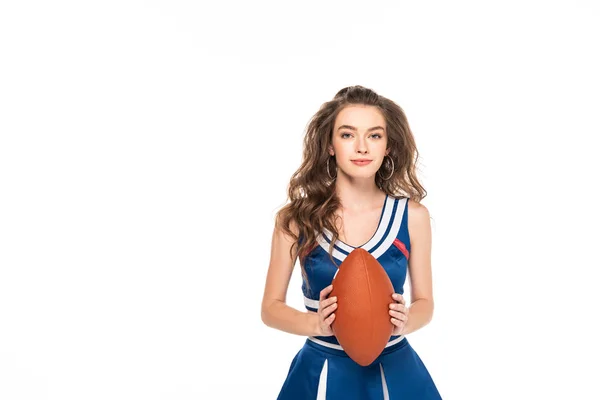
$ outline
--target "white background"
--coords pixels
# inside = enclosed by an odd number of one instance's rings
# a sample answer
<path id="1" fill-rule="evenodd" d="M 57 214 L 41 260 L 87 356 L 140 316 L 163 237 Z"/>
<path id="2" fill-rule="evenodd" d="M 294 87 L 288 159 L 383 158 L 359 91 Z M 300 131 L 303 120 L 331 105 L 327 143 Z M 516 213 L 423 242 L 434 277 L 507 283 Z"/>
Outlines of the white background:
<path id="1" fill-rule="evenodd" d="M 121 1 L 2 1 L 0 9 L 0 396 L 2 400 L 39 399 L 276 399 L 292 359 L 306 339 L 266 327 L 259 316 L 275 212 L 285 203 L 288 180 L 300 164 L 302 137 L 309 118 L 342 87 L 357 84 L 370 87 L 404 107 L 421 153 L 420 177 L 429 194 L 424 201 L 432 216 L 435 313 L 431 323 L 408 337 L 432 375 L 444 399 L 598 399 L 597 288 L 598 267 L 598 181 L 600 8 L 595 1 L 411 2 L 269 2 Z M 303 310 L 298 267 L 290 285 L 288 304 Z"/>

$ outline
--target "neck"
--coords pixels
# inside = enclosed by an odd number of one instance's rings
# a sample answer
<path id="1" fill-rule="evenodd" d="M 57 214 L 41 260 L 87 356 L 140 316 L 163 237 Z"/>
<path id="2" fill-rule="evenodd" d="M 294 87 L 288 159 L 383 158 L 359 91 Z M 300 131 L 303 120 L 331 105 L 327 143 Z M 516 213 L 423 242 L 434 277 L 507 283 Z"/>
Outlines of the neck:
<path id="1" fill-rule="evenodd" d="M 358 212 L 374 208 L 380 208 L 382 199 L 386 195 L 381 189 L 376 186 L 374 177 L 364 178 L 359 179 L 346 176 L 342 174 L 338 174 L 336 181 L 336 193 L 340 199 L 342 206 L 344 209 Z"/>

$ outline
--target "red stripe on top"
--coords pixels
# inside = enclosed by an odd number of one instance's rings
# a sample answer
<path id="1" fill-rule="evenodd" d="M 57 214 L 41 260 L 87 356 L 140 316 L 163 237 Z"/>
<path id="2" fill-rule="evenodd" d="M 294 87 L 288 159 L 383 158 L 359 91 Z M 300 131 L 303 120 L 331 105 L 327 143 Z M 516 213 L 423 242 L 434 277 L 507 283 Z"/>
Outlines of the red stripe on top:
<path id="1" fill-rule="evenodd" d="M 399 250 L 403 253 L 407 260 L 409 259 L 409 253 L 404 243 L 397 238 L 396 238 L 393 243 Z"/>
<path id="2" fill-rule="evenodd" d="M 305 249 L 304 253 L 302 258 L 306 257 L 309 254 L 317 247 L 319 246 L 318 242 L 315 242 L 312 246 L 312 247 Z"/>

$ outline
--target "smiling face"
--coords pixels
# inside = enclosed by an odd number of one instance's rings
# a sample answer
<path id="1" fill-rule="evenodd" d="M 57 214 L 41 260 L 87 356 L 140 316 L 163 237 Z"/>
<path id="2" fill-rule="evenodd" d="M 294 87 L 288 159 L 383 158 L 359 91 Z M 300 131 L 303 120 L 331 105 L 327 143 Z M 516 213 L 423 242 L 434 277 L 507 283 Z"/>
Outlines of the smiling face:
<path id="1" fill-rule="evenodd" d="M 352 178 L 372 178 L 379 169 L 389 151 L 386 151 L 387 141 L 386 123 L 383 115 L 376 106 L 350 105 L 340 111 L 335 120 L 332 140 L 332 144 L 329 148 L 329 155 L 335 155 L 338 168 L 338 174 L 342 173 Z M 371 160 L 370 162 L 362 165 L 352 161 L 362 159 Z"/>

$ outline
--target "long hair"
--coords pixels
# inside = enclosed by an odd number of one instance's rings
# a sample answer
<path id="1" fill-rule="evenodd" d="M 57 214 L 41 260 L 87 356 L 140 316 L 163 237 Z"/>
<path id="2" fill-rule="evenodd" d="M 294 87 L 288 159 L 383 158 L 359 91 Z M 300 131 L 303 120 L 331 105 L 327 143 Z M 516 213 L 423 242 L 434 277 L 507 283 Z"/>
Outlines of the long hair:
<path id="1" fill-rule="evenodd" d="M 416 166 L 419 157 L 414 138 L 404 112 L 400 106 L 370 89 L 359 85 L 342 88 L 331 101 L 325 102 L 314 116 L 310 119 L 303 142 L 303 158 L 300 166 L 292 176 L 288 188 L 287 204 L 276 213 L 276 225 L 296 241 L 290 250 L 290 258 L 295 251 L 299 258 L 303 278 L 308 281 L 304 262 L 305 258 L 317 244 L 317 238 L 326 227 L 333 235 L 329 248 L 329 256 L 333 263 L 337 265 L 332 256 L 333 246 L 339 236 L 335 222 L 335 213 L 341 204 L 335 190 L 335 175 L 330 179 L 331 169 L 335 170 L 335 159 L 331 158 L 328 172 L 327 165 L 329 157 L 328 148 L 332 143 L 334 123 L 339 112 L 348 105 L 367 105 L 377 107 L 384 117 L 386 122 L 388 156 L 393 159 L 394 170 L 391 172 L 392 162 L 383 162 L 375 178 L 376 185 L 387 194 L 393 197 L 409 197 L 418 203 L 428 194 L 417 179 Z M 290 227 L 292 221 L 297 226 L 299 236 Z M 385 180 L 380 176 L 391 177 Z"/>

